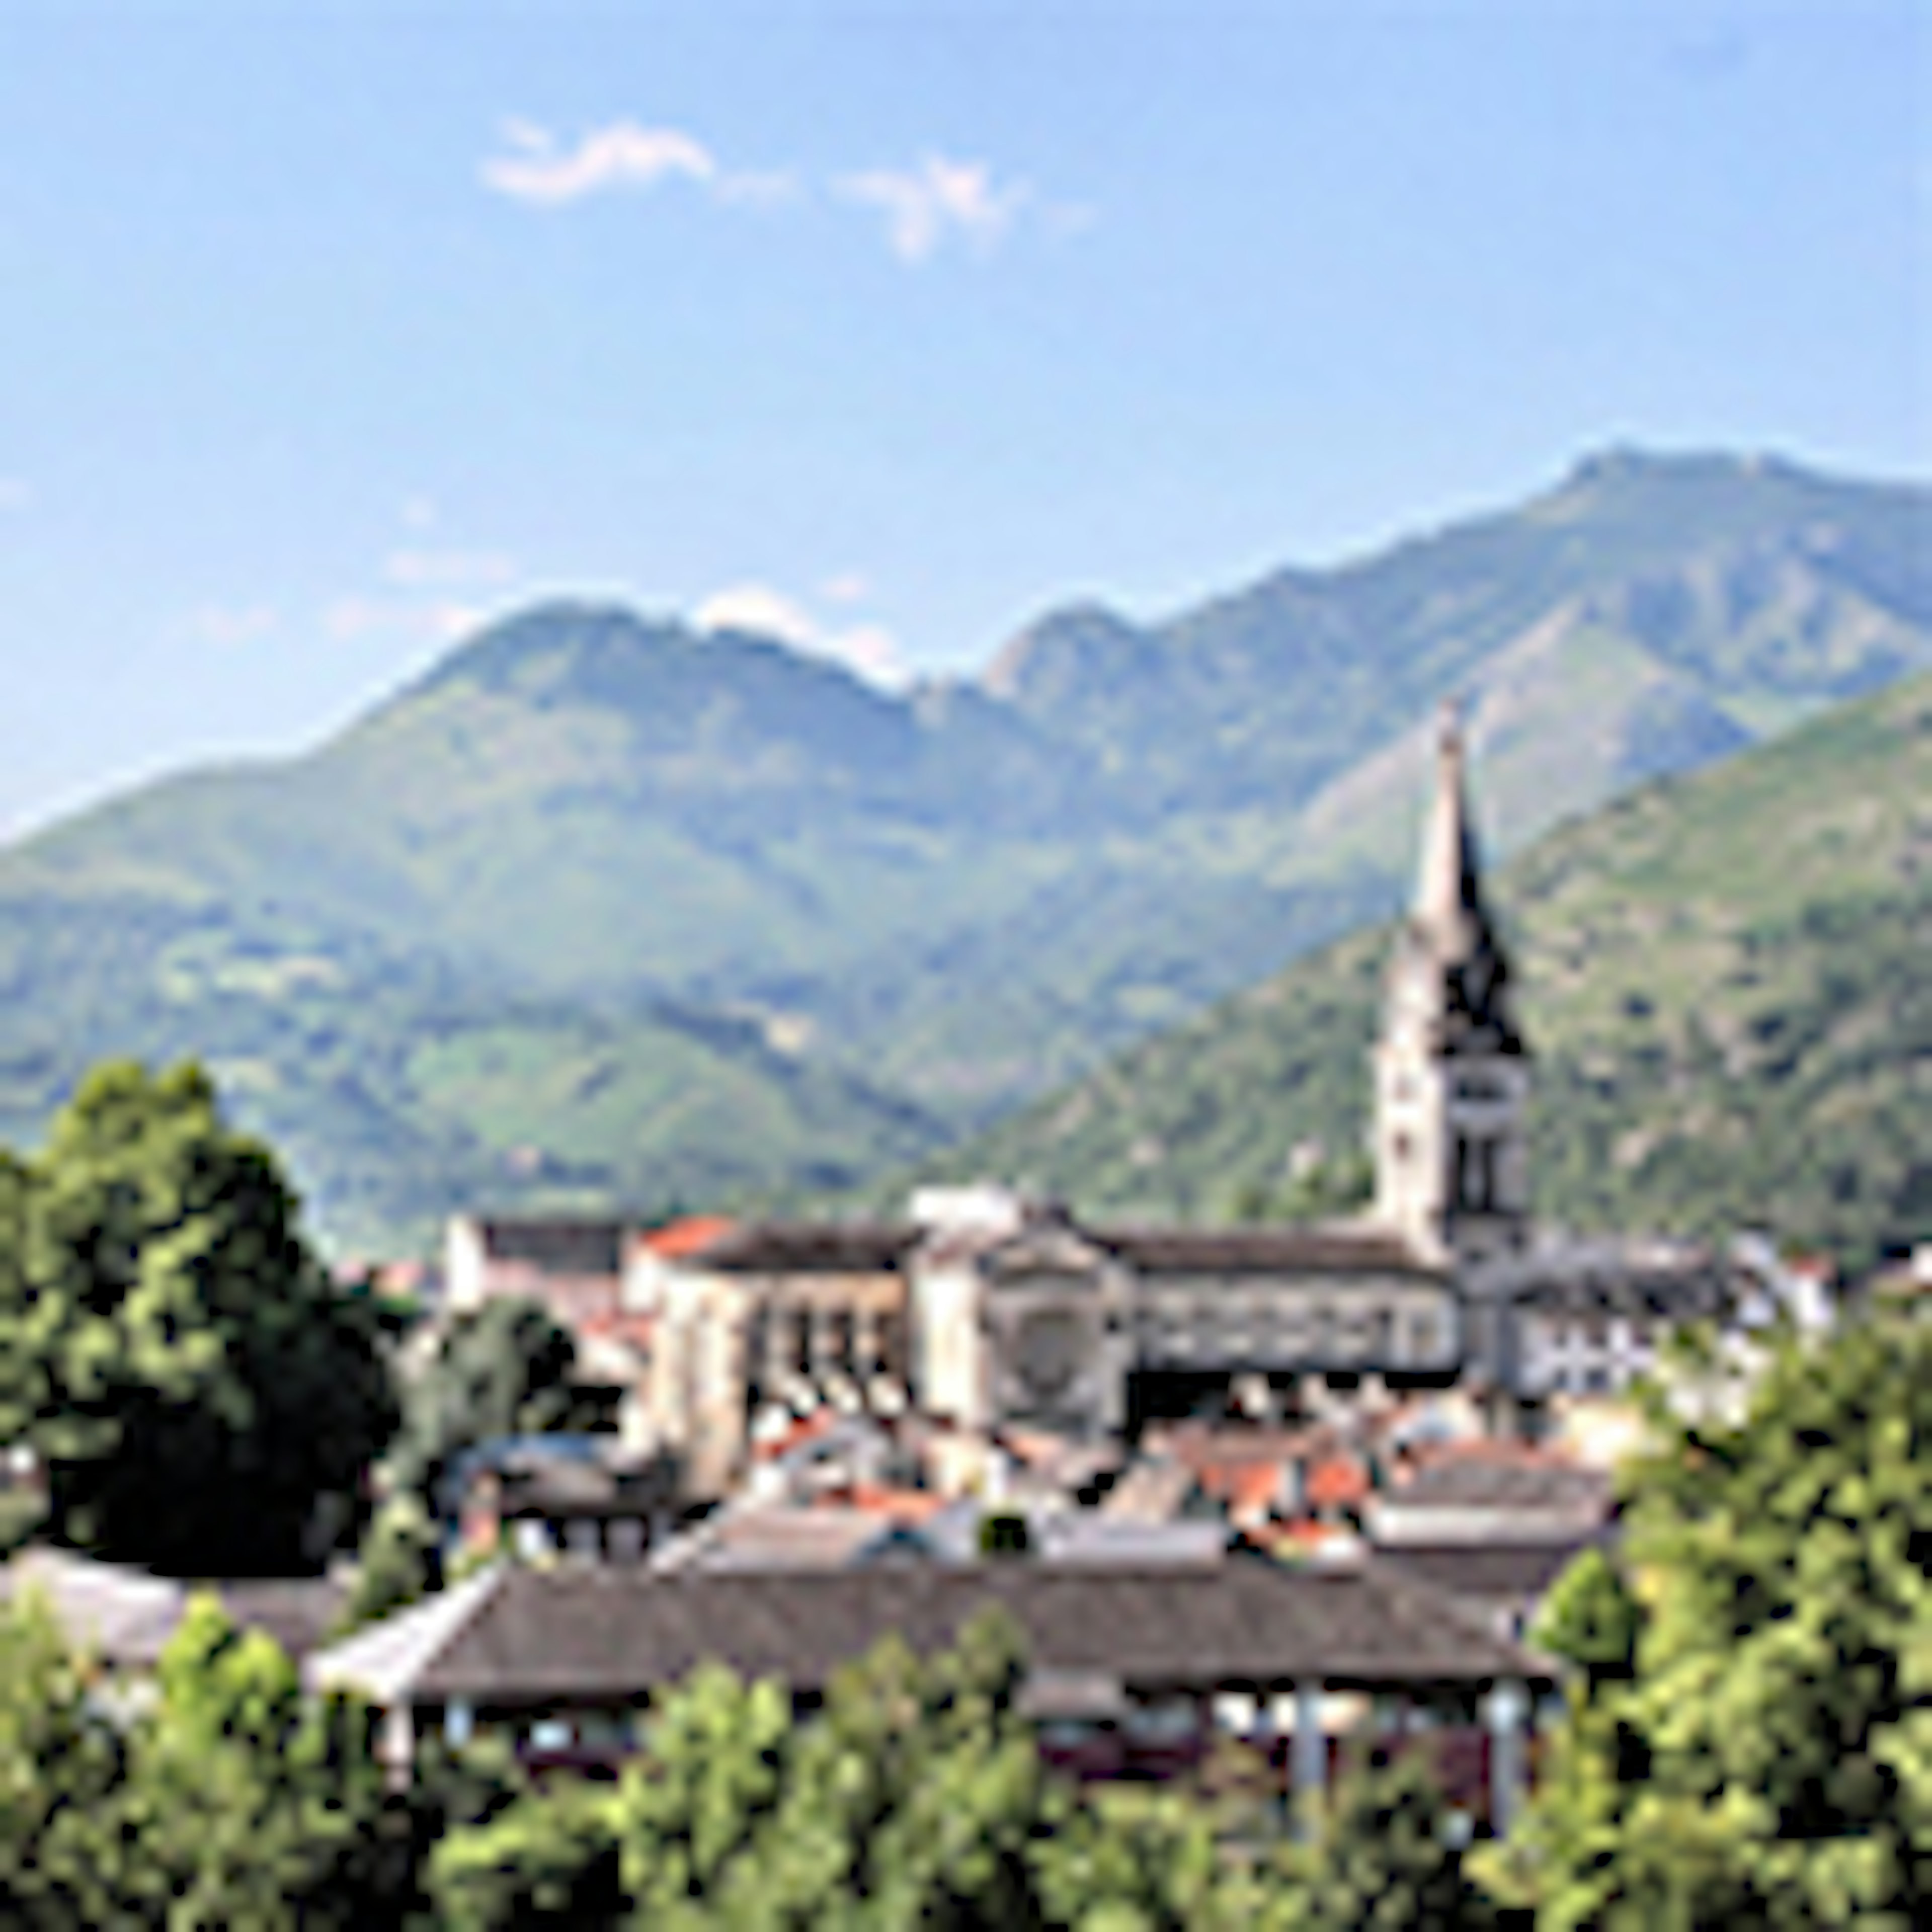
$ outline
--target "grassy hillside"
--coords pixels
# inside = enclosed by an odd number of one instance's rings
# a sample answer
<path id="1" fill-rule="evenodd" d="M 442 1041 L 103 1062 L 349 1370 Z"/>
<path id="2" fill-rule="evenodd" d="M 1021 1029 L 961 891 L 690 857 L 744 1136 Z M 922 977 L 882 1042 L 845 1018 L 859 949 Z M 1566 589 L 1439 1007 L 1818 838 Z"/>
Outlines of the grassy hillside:
<path id="1" fill-rule="evenodd" d="M 178 914 L 128 926 L 115 913 L 41 928 L 68 945 L 34 946 L 0 926 L 0 979 L 14 1016 L 0 1066 L 0 1141 L 29 1144 L 73 1082 L 76 1039 L 157 1064 L 196 1057 L 209 1065 L 236 1118 L 273 1142 L 302 1186 L 311 1216 L 338 1251 L 374 1256 L 428 1250 L 452 1207 L 664 1210 L 680 1202 L 734 1202 L 778 1190 L 837 1188 L 928 1150 L 943 1138 L 938 1122 L 848 1072 L 800 1055 L 796 1042 L 753 1016 L 642 1000 L 608 1006 L 538 997 L 508 984 L 471 980 L 430 961 L 289 932 L 278 944 Z"/>
<path id="2" fill-rule="evenodd" d="M 1918 677 L 1694 776 L 1662 782 L 1550 836 L 1500 873 L 1493 894 L 1514 938 L 1537 1064 L 1536 1180 L 1539 1211 L 1573 1225 L 1712 1232 L 1750 1223 L 1862 1260 L 1886 1245 L 1932 1238 L 1932 679 Z M 1022 1176 L 1094 1208 L 1212 1217 L 1280 1189 L 1298 1142 L 1355 1148 L 1366 1128 L 1367 1069 L 1388 929 L 1366 930 L 1133 1052 L 943 1160 L 934 1172 Z"/>
<path id="3" fill-rule="evenodd" d="M 872 1172 L 974 1128 L 1400 902 L 1433 706 L 1452 693 L 1466 700 L 1488 835 L 1504 851 L 1655 774 L 1692 768 L 1932 660 L 1932 491 L 1834 481 L 1768 461 L 1622 454 L 1588 462 L 1534 500 L 1322 572 L 1293 571 L 1149 625 L 1091 607 L 1043 618 L 977 677 L 888 694 L 772 641 L 562 603 L 494 625 L 342 734 L 297 760 L 190 773 L 115 800 L 0 854 L 0 1126 L 26 1139 L 85 1066 L 106 1054 L 195 1054 L 221 1067 L 246 1114 L 286 1142 L 329 1234 L 358 1245 L 409 1243 L 443 1208 L 502 1192 L 650 1207 L 712 1192 L 792 1191 Z"/>

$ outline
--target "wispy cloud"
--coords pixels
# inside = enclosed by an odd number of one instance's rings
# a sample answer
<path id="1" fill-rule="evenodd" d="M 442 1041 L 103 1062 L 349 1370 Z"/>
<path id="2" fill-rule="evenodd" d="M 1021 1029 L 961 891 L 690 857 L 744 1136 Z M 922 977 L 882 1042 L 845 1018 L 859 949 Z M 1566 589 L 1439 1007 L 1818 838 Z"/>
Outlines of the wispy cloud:
<path id="1" fill-rule="evenodd" d="M 0 514 L 24 510 L 32 504 L 33 494 L 30 486 L 24 478 L 16 476 L 0 475 Z"/>
<path id="2" fill-rule="evenodd" d="M 703 143 L 683 130 L 622 121 L 590 130 L 571 145 L 563 145 L 550 130 L 526 119 L 512 118 L 502 128 L 509 151 L 486 160 L 480 170 L 485 184 L 513 199 L 544 206 L 568 204 L 591 195 L 620 189 L 648 190 L 679 178 L 705 186 L 718 182 L 722 172 L 716 158 Z"/>
<path id="3" fill-rule="evenodd" d="M 998 183 L 988 164 L 928 154 L 911 168 L 875 170 L 842 176 L 837 186 L 845 198 L 874 208 L 883 216 L 888 243 L 902 260 L 915 264 L 927 260 L 949 236 L 958 236 L 983 251 L 1002 239 L 1033 192 L 1024 182 Z"/>
<path id="4" fill-rule="evenodd" d="M 724 588 L 703 600 L 692 614 L 696 628 L 709 632 L 741 631 L 772 638 L 796 649 L 838 662 L 874 686 L 892 690 L 910 682 L 910 668 L 904 662 L 896 639 L 887 628 L 874 622 L 831 626 L 818 620 L 802 601 L 763 583 L 748 581 Z"/>
<path id="5" fill-rule="evenodd" d="M 1089 224 L 1092 211 L 1080 206 L 1042 200 L 1025 180 L 1002 176 L 990 162 L 928 152 L 909 165 L 832 172 L 814 184 L 794 167 L 747 168 L 729 164 L 699 136 L 686 129 L 625 118 L 607 123 L 568 139 L 535 120 L 513 117 L 502 124 L 503 148 L 480 164 L 480 178 L 490 189 L 528 206 L 559 209 L 599 195 L 681 184 L 721 206 L 767 210 L 824 199 L 864 212 L 878 220 L 887 245 L 904 263 L 920 265 L 955 241 L 983 255 L 1003 242 L 1022 216 L 1050 236 L 1065 237 Z"/>

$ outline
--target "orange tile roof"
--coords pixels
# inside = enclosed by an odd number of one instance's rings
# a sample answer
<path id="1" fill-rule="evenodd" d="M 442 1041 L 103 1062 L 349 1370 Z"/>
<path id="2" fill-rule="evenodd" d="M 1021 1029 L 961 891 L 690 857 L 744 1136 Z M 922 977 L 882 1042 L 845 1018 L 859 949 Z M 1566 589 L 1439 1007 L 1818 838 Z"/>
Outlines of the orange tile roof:
<path id="1" fill-rule="evenodd" d="M 686 1216 L 641 1234 L 637 1245 L 664 1260 L 687 1259 L 701 1253 L 735 1229 L 737 1224 L 728 1218 L 715 1216 Z"/>
<path id="2" fill-rule="evenodd" d="M 1335 1455 L 1313 1462 L 1304 1479 L 1306 1504 L 1312 1509 L 1355 1505 L 1366 1499 L 1371 1487 L 1367 1471 L 1356 1458 Z"/>
<path id="3" fill-rule="evenodd" d="M 949 1499 L 938 1492 L 897 1486 L 861 1483 L 854 1484 L 850 1494 L 852 1507 L 878 1514 L 898 1524 L 916 1526 L 928 1520 L 948 1506 Z"/>
<path id="4" fill-rule="evenodd" d="M 1276 1501 L 1281 1489 L 1281 1470 L 1273 1463 L 1256 1462 L 1215 1471 L 1216 1475 L 1225 1480 L 1216 1490 L 1232 1507 L 1250 1513 L 1265 1510 Z"/>

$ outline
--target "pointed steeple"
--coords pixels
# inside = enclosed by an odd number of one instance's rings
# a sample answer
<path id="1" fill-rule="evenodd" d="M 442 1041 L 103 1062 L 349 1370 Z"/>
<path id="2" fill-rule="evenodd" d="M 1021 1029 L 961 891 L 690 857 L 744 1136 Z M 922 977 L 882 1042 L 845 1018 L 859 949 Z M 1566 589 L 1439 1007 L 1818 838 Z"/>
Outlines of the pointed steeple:
<path id="1" fill-rule="evenodd" d="M 1451 705 L 1442 712 L 1433 785 L 1412 907 L 1399 927 L 1389 965 L 1383 1022 L 1376 1052 L 1377 1211 L 1428 1258 L 1463 1260 L 1514 1248 L 1528 1225 L 1529 1053 L 1516 1021 L 1509 963 L 1485 900 L 1480 857 L 1467 797 L 1463 729 L 1459 711 Z"/>
<path id="2" fill-rule="evenodd" d="M 1457 950 L 1470 920 L 1486 922 L 1480 895 L 1480 867 L 1469 822 L 1466 788 L 1463 738 L 1460 705 L 1453 699 L 1444 703 L 1439 714 L 1435 790 L 1423 848 L 1414 912 L 1416 921 L 1444 952 Z"/>
<path id="3" fill-rule="evenodd" d="M 1508 965 L 1484 896 L 1480 860 L 1468 804 L 1461 710 L 1452 700 L 1440 713 L 1435 784 L 1409 928 L 1409 944 L 1423 956 L 1438 1001 L 1434 1027 L 1439 1048 L 1451 1052 L 1472 1048 L 1517 1054 L 1525 1050 L 1514 1016 Z"/>

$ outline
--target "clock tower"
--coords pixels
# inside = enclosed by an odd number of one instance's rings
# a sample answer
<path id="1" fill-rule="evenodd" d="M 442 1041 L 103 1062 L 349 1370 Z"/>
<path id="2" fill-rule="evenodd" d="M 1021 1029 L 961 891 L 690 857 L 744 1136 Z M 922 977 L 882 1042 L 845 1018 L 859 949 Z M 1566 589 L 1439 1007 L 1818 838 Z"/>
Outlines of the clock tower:
<path id="1" fill-rule="evenodd" d="M 1445 707 L 1439 728 L 1434 788 L 1413 906 L 1400 927 L 1388 971 L 1382 1033 L 1374 1052 L 1377 1216 L 1401 1230 L 1419 1252 L 1440 1262 L 1476 1262 L 1516 1250 L 1524 1240 L 1529 1214 L 1526 1136 L 1530 1056 L 1516 1016 L 1509 964 L 1484 898 L 1480 860 L 1467 808 L 1462 723 L 1454 707 Z"/>

